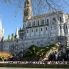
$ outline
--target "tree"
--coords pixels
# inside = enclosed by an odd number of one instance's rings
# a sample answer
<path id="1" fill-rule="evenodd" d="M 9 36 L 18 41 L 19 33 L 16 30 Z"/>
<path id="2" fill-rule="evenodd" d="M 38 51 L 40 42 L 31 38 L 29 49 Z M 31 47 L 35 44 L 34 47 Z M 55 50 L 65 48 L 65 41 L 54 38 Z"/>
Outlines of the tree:
<path id="1" fill-rule="evenodd" d="M 2 61 L 2 58 L 0 56 L 0 61 Z"/>
<path id="2" fill-rule="evenodd" d="M 6 40 L 10 41 L 10 35 L 8 35 L 8 39 Z"/>
<path id="3" fill-rule="evenodd" d="M 11 37 L 11 41 L 14 41 L 15 37 L 13 33 L 12 33 Z"/>
<path id="4" fill-rule="evenodd" d="M 4 37 L 2 37 L 1 42 L 5 41 L 4 40 Z"/>
<path id="5" fill-rule="evenodd" d="M 49 49 L 48 50 L 49 46 L 48 48 L 46 47 L 39 47 L 35 45 L 31 45 L 28 49 L 26 53 L 24 54 L 24 58 L 26 58 L 26 60 L 38 60 L 43 59 L 45 54 L 46 54 Z"/>
<path id="6" fill-rule="evenodd" d="M 11 53 L 5 52 L 0 52 L 0 60 L 5 61 L 3 60 L 8 60 L 8 59 L 13 57 Z"/>

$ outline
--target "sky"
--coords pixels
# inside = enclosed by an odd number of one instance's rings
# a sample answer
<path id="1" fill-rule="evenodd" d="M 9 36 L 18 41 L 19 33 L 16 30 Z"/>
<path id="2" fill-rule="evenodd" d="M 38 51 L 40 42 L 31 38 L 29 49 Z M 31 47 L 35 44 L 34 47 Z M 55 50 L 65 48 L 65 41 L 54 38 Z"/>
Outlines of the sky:
<path id="1" fill-rule="evenodd" d="M 23 26 L 23 8 L 19 9 L 17 8 L 17 2 L 18 2 L 18 0 L 11 0 L 11 1 L 16 1 L 16 3 L 13 3 L 13 4 L 5 4 L 6 3 L 0 2 L 0 19 L 2 21 L 2 24 L 4 29 L 4 38 L 6 39 L 8 35 L 11 35 L 13 33 L 15 34 L 17 26 L 19 30 L 21 26 L 22 27 Z M 63 8 L 65 8 L 64 11 L 68 13 L 69 11 L 68 5 L 69 5 L 69 0 L 60 0 L 60 5 L 59 2 L 56 2 L 59 1 L 59 0 L 51 0 L 51 1 L 55 1 L 55 3 L 58 3 L 60 6 L 63 5 Z M 35 4 L 31 4 L 35 6 L 36 3 Z M 21 4 L 24 6 L 24 3 Z M 0 0 L 0 1 L 4 1 L 4 0 Z M 33 0 L 33 1 L 37 1 L 37 0 Z M 23 0 L 23 2 L 26 0 Z M 38 5 L 36 5 L 36 8 Z M 65 1 L 65 2 L 62 1 Z M 35 9 L 32 9 L 35 10 Z M 45 10 L 43 9 L 45 11 Z M 45 0 L 44 1 L 45 1 Z M 66 2 L 66 3 L 65 2 Z M 37 8 L 38 9 L 38 8 Z M 41 9 L 40 9 L 41 10 Z M 36 12 L 36 11 L 35 12 Z"/>
<path id="2" fill-rule="evenodd" d="M 22 19 L 23 15 L 22 14 L 22 10 L 21 9 L 17 9 L 16 6 L 17 5 L 11 5 L 3 3 L 0 3 L 0 19 L 2 22 L 2 23 L 4 30 L 4 38 L 6 39 L 9 34 L 10 36 L 13 32 L 15 34 L 17 26 L 19 30 L 21 26 L 22 28 L 23 23 Z"/>

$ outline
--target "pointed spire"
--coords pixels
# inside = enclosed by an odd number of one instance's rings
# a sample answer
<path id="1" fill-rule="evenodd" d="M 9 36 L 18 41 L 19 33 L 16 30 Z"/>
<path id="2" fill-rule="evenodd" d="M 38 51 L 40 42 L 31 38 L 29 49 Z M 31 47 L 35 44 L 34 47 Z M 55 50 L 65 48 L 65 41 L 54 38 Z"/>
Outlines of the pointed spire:
<path id="1" fill-rule="evenodd" d="M 4 29 L 2 23 L 2 19 L 0 19 L 0 42 L 1 40 L 4 36 Z"/>
<path id="2" fill-rule="evenodd" d="M 19 39 L 19 32 L 17 31 L 19 31 L 17 27 L 16 32 L 16 38 Z"/>
<path id="3" fill-rule="evenodd" d="M 31 0 L 25 0 L 24 11 L 24 21 L 29 20 L 27 19 L 31 19 L 32 15 L 32 7 Z"/>
<path id="4" fill-rule="evenodd" d="M 2 30 L 2 20 L 0 18 L 0 30 Z"/>

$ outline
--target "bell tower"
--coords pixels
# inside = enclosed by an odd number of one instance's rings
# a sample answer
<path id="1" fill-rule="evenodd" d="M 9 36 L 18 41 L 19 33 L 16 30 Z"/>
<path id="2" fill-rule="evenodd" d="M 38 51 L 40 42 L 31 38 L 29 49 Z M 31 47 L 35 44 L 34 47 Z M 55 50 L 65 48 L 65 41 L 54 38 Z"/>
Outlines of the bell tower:
<path id="1" fill-rule="evenodd" d="M 24 20 L 23 18 L 24 22 L 27 20 L 31 19 L 32 15 L 32 7 L 31 0 L 25 0 L 24 9 Z"/>

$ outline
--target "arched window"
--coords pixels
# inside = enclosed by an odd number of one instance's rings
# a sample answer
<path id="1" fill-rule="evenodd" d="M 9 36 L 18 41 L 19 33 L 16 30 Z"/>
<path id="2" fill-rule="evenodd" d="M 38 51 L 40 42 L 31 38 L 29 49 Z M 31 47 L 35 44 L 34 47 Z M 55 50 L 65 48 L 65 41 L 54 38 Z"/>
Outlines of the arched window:
<path id="1" fill-rule="evenodd" d="M 29 4 L 29 0 L 27 0 L 27 4 Z"/>
<path id="2" fill-rule="evenodd" d="M 32 31 L 33 33 L 33 28 Z"/>
<path id="3" fill-rule="evenodd" d="M 67 25 L 66 28 L 67 30 Z"/>
<path id="4" fill-rule="evenodd" d="M 28 22 L 27 25 L 27 27 L 31 27 L 31 22 Z"/>
<path id="5" fill-rule="evenodd" d="M 29 9 L 27 9 L 29 8 L 25 9 L 24 14 L 24 16 L 28 16 L 29 14 Z"/>
<path id="6" fill-rule="evenodd" d="M 47 31 L 47 26 L 46 29 Z"/>
<path id="7" fill-rule="evenodd" d="M 42 32 L 42 27 L 41 30 Z"/>
<path id="8" fill-rule="evenodd" d="M 37 22 L 39 27 L 39 20 Z"/>
<path id="9" fill-rule="evenodd" d="M 41 20 L 41 25 L 44 25 L 44 20 Z"/>
<path id="10" fill-rule="evenodd" d="M 35 21 L 33 21 L 32 26 L 35 26 Z"/>
<path id="11" fill-rule="evenodd" d="M 47 19 L 47 23 L 49 24 L 49 19 Z"/>
<path id="12" fill-rule="evenodd" d="M 57 22 L 56 21 L 56 18 L 54 16 L 53 21 Z"/>
<path id="13" fill-rule="evenodd" d="M 49 23 L 49 19 L 46 19 L 45 22 L 45 23 L 48 27 Z"/>
<path id="14" fill-rule="evenodd" d="M 61 16 L 60 18 L 60 22 L 63 22 L 63 20 Z"/>

